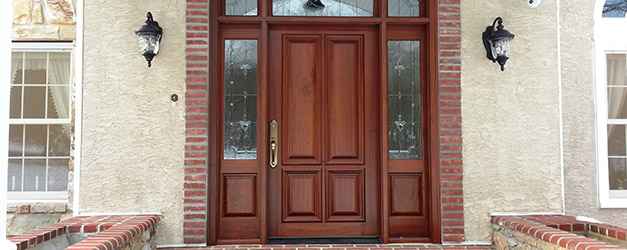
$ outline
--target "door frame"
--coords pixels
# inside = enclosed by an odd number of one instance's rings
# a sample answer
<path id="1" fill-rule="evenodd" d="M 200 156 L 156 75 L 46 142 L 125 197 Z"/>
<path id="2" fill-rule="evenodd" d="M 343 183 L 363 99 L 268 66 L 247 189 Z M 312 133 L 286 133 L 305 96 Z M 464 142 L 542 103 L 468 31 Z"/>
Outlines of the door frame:
<path id="1" fill-rule="evenodd" d="M 211 1 L 209 3 L 209 29 L 208 126 L 208 169 L 207 230 L 206 241 L 208 245 L 221 244 L 243 244 L 247 243 L 262 244 L 267 240 L 266 202 L 260 205 L 258 211 L 260 218 L 260 239 L 219 241 L 218 236 L 219 203 L 220 167 L 222 155 L 221 108 L 222 96 L 220 80 L 223 75 L 220 71 L 223 60 L 223 50 L 221 33 L 227 30 L 237 31 L 235 37 L 257 39 L 260 48 L 258 57 L 259 65 L 259 81 L 258 103 L 261 115 L 257 119 L 264 121 L 263 115 L 267 115 L 268 94 L 266 81 L 268 77 L 269 26 L 277 24 L 308 24 L 345 25 L 350 22 L 352 26 L 375 26 L 379 28 L 380 92 L 381 108 L 380 113 L 380 137 L 381 149 L 388 149 L 387 122 L 387 83 L 387 59 L 387 46 L 383 46 L 389 40 L 404 40 L 401 30 L 422 27 L 426 32 L 427 47 L 420 51 L 428 57 L 425 64 L 427 85 L 425 99 L 428 106 L 423 117 L 428 128 L 424 140 L 424 154 L 427 159 L 428 178 L 429 226 L 429 243 L 442 243 L 440 187 L 440 139 L 438 67 L 438 1 L 421 1 L 421 17 L 387 17 L 381 13 L 387 13 L 387 0 L 374 0 L 374 17 L 271 17 L 270 8 L 272 0 L 258 0 L 258 16 L 225 16 L 223 12 L 223 1 Z M 380 204 L 389 204 L 389 192 L 384 192 L 388 186 L 387 150 L 380 150 L 381 175 L 380 180 L 381 193 Z M 382 205 L 379 213 L 381 240 L 386 243 L 390 242 L 388 222 L 389 206 Z M 259 172 L 258 197 L 266 197 L 266 172 L 268 168 L 262 168 Z M 258 138 L 267 138 L 268 134 L 262 121 L 258 130 Z M 258 151 L 258 159 L 264 164 L 267 158 L 267 152 Z M 392 242 L 418 242 L 411 240 L 396 240 Z M 389 37 L 392 33 L 401 34 L 393 38 Z"/>

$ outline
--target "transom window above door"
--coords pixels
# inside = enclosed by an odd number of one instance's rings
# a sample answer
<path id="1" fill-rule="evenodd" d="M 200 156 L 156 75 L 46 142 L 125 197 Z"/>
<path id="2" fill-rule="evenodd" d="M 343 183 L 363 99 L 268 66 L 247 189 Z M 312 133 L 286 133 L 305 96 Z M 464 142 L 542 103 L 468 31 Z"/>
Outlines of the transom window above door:
<path id="1" fill-rule="evenodd" d="M 382 1 L 366 0 L 272 0 L 271 11 L 272 16 L 304 16 L 309 17 L 313 16 L 326 17 L 370 17 L 383 16 L 378 14 L 378 8 Z M 421 17 L 421 0 L 387 0 L 387 15 L 390 17 Z M 256 16 L 260 14 L 258 10 L 259 8 L 257 0 L 225 0 L 224 13 L 228 16 Z"/>

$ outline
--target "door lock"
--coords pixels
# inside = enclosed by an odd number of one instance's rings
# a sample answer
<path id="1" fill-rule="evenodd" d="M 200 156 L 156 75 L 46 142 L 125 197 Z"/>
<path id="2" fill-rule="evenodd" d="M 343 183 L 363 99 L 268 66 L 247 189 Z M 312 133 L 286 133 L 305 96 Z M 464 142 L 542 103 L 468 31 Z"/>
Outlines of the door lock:
<path id="1" fill-rule="evenodd" d="M 278 124 L 276 120 L 272 120 L 270 123 L 270 158 L 269 163 L 271 168 L 275 168 L 278 164 Z"/>

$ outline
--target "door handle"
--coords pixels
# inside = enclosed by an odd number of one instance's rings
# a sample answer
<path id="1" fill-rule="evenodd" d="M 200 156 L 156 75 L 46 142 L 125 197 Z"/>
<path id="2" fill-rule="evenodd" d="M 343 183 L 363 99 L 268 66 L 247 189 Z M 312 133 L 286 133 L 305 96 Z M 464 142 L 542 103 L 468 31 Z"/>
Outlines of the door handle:
<path id="1" fill-rule="evenodd" d="M 278 123 L 275 119 L 270 122 L 270 159 L 269 163 L 271 168 L 275 168 L 278 164 Z"/>

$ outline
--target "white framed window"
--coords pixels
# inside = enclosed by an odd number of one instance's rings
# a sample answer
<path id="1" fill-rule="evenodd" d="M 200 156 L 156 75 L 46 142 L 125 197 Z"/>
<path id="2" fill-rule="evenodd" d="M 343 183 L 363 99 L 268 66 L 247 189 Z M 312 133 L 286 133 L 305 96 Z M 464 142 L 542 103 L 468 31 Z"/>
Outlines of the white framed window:
<path id="1" fill-rule="evenodd" d="M 595 52 L 596 92 L 597 152 L 599 195 L 599 200 L 601 208 L 627 208 L 627 34 L 619 31 L 627 27 L 627 3 L 623 0 L 597 0 L 597 5 L 595 9 Z"/>
<path id="2" fill-rule="evenodd" d="M 69 43 L 13 43 L 11 63 L 10 98 L 8 176 L 8 200 L 38 201 L 52 201 L 67 200 L 68 177 L 69 167 L 71 163 L 71 124 L 72 52 L 73 45 Z"/>

